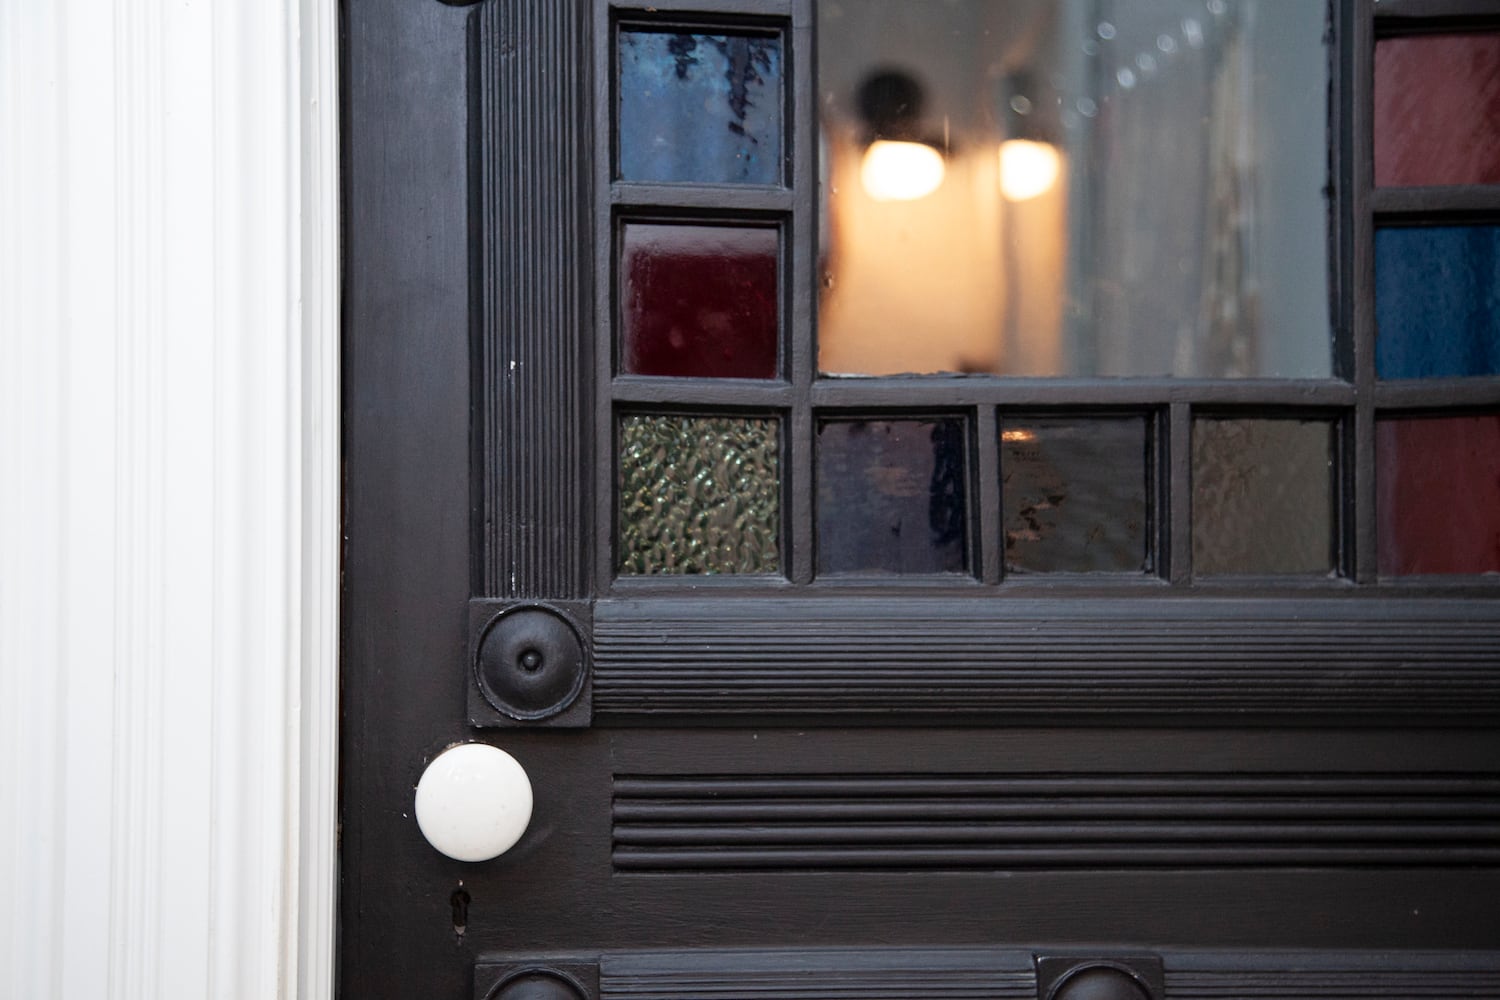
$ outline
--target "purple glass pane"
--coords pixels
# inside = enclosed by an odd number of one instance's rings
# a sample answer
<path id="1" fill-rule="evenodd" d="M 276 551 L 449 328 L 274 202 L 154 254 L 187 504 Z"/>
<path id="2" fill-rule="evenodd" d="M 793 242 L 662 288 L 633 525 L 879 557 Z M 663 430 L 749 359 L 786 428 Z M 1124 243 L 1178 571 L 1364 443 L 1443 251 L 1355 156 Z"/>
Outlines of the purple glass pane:
<path id="1" fill-rule="evenodd" d="M 1500 414 L 1451 417 L 1386 419 L 1377 422 L 1376 444 L 1379 571 L 1384 575 L 1485 573 L 1500 571 Z"/>
<path id="2" fill-rule="evenodd" d="M 819 427 L 817 469 L 817 564 L 820 573 L 960 573 L 967 565 L 966 451 L 964 421 L 958 418 L 928 418 L 924 419 L 826 421 Z"/>
<path id="3" fill-rule="evenodd" d="M 1149 460 L 1146 420 L 1140 417 L 1084 419 L 1005 419 L 1001 432 L 1001 465 L 1006 569 L 1013 571 L 1062 572 L 1143 572 L 1150 567 L 1148 466 Z"/>
<path id="4" fill-rule="evenodd" d="M 1378 185 L 1425 185 L 1488 184 L 1500 182 L 1500 33 L 1477 33 L 1391 38 L 1376 44 L 1374 92 L 1375 120 L 1374 143 L 1375 179 Z"/>
<path id="5" fill-rule="evenodd" d="M 779 184 L 782 179 L 782 51 L 779 37 L 652 31 L 622 31 L 619 36 L 619 176 L 626 181 Z"/>
<path id="6" fill-rule="evenodd" d="M 775 227 L 655 224 L 635 223 L 624 226 L 621 250 L 621 370 L 630 374 L 688 377 L 773 378 L 777 375 L 779 235 Z"/>

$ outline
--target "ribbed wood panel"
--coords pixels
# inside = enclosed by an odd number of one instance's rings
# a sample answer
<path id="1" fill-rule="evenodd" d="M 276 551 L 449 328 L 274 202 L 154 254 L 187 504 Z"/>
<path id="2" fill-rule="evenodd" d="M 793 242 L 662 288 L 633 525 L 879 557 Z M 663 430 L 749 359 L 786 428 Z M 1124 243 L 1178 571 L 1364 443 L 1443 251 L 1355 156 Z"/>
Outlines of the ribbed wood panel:
<path id="1" fill-rule="evenodd" d="M 563 600 L 586 597 L 585 571 L 584 405 L 584 322 L 591 256 L 586 221 L 592 145 L 587 4 L 497 2 L 480 5 L 473 18 L 477 85 L 475 231 L 479 249 L 476 413 L 478 478 L 483 493 L 480 532 L 483 596 Z"/>
<path id="2" fill-rule="evenodd" d="M 767 869 L 1062 869 L 1138 867 L 1447 867 L 1500 865 L 1500 776 L 1418 775 L 1256 775 L 800 776 L 616 777 L 613 808 L 613 859 L 617 870 L 680 872 Z"/>
<path id="3" fill-rule="evenodd" d="M 1257 601 L 1102 599 L 1053 600 L 886 598 L 834 602 L 808 598 L 698 598 L 692 600 L 604 601 L 596 606 L 594 705 L 597 713 L 627 715 L 804 715 L 900 718 L 909 714 L 1004 715 L 1233 712 L 1334 715 L 1397 714 L 1495 715 L 1500 712 L 1500 607 L 1493 601 L 1386 602 L 1343 599 Z"/>
<path id="4" fill-rule="evenodd" d="M 1028 963 L 1005 966 L 993 951 L 965 950 L 871 949 L 858 951 L 694 952 L 665 955 L 637 954 L 605 957 L 601 963 L 601 994 L 604 1000 L 794 1000 L 941 1000 L 1033 1000 L 1036 991 L 1034 974 Z"/>
<path id="5" fill-rule="evenodd" d="M 1166 974 L 1167 996 L 1171 1000 L 1255 1000 L 1259 998 L 1285 998 L 1289 1000 L 1320 1000 L 1324 998 L 1350 998 L 1406 1000 L 1459 1000 L 1463 998 L 1500 998 L 1500 969 L 1478 971 L 1406 971 L 1332 970 L 1278 972 L 1201 972 Z"/>

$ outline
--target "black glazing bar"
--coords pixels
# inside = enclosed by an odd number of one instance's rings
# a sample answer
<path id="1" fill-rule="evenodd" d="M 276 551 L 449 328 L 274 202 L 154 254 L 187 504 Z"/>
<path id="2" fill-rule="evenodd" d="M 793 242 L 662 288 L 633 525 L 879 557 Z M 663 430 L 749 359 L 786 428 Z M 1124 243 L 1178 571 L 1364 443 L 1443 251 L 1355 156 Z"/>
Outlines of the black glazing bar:
<path id="1" fill-rule="evenodd" d="M 1168 476 L 1166 515 L 1167 521 L 1167 536 L 1165 576 L 1174 586 L 1190 582 L 1192 569 L 1191 523 L 1191 452 L 1192 410 L 1189 404 L 1180 402 L 1169 405 L 1166 440 L 1158 445 L 1165 453 Z"/>
<path id="2" fill-rule="evenodd" d="M 1380 382 L 1374 389 L 1376 409 L 1429 410 L 1454 408 L 1494 409 L 1500 406 L 1500 376 Z"/>
<path id="3" fill-rule="evenodd" d="M 1343 160 L 1340 171 L 1348 214 L 1344 218 L 1352 243 L 1343 274 L 1352 295 L 1349 311 L 1353 345 L 1354 381 L 1357 392 L 1353 420 L 1353 445 L 1342 473 L 1347 477 L 1351 463 L 1353 472 L 1352 549 L 1343 569 L 1359 583 L 1373 582 L 1376 576 L 1377 535 L 1374 436 L 1375 342 L 1373 219 L 1370 202 L 1373 188 L 1373 0 L 1361 0 L 1353 4 L 1335 4 L 1340 96 L 1336 106 L 1340 128 L 1337 144 Z M 1347 520 L 1351 512 L 1346 504 L 1344 513 Z"/>
<path id="4" fill-rule="evenodd" d="M 672 407 L 704 407 L 738 409 L 780 409 L 792 405 L 797 393 L 792 386 L 778 381 L 722 378 L 681 378 L 621 375 L 612 380 L 612 393 L 616 403 L 655 404 Z"/>
<path id="5" fill-rule="evenodd" d="M 594 91 L 594 134 L 604 141 L 605 150 L 595 157 L 594 190 L 595 261 L 595 407 L 595 509 L 593 546 L 596 593 L 606 593 L 614 576 L 613 553 L 614 545 L 618 449 L 610 384 L 615 365 L 614 334 L 617 318 L 614 264 L 617 246 L 612 200 L 612 184 L 619 142 L 615 130 L 615 82 L 617 73 L 615 29 L 609 0 L 594 0 L 594 64 L 597 68 Z"/>
<path id="6" fill-rule="evenodd" d="M 1002 578 L 1004 549 L 1003 494 L 1000 448 L 1000 429 L 995 407 L 979 406 L 975 420 L 975 472 L 978 478 L 978 507 L 977 530 L 979 541 L 979 577 L 984 584 L 998 584 Z"/>
<path id="7" fill-rule="evenodd" d="M 679 215 L 701 218 L 704 211 L 719 213 L 785 213 L 792 210 L 795 199 L 794 193 L 784 189 L 727 185 L 673 185 L 618 182 L 611 186 L 608 197 L 616 207 L 668 216 Z"/>
<path id="8" fill-rule="evenodd" d="M 643 12 L 653 15 L 670 15 L 681 14 L 722 16 L 726 18 L 750 17 L 757 18 L 791 18 L 803 0 L 642 0 L 641 4 L 630 7 L 633 21 Z"/>
<path id="9" fill-rule="evenodd" d="M 1466 185 L 1375 188 L 1371 193 L 1371 206 L 1379 225 L 1419 224 L 1439 221 L 1445 223 L 1493 223 L 1500 219 L 1500 185 L 1474 185 Z"/>
<path id="10" fill-rule="evenodd" d="M 817 130 L 813 83 L 815 79 L 814 13 L 811 0 L 792 0 L 789 6 L 790 75 L 785 84 L 790 97 L 789 134 L 791 161 L 792 216 L 788 226 L 790 261 L 782 273 L 789 276 L 788 308 L 783 310 L 788 352 L 787 363 L 793 391 L 789 436 L 790 467 L 783 479 L 783 494 L 789 510 L 790 543 L 785 568 L 793 584 L 807 584 L 813 580 L 816 559 L 813 502 L 815 429 L 813 420 L 811 391 L 816 369 L 815 323 L 817 312 L 817 201 L 818 193 Z"/>
<path id="11" fill-rule="evenodd" d="M 1355 385 L 1339 379 L 1199 379 L 1145 378 L 1094 379 L 1080 378 L 1014 378 L 978 376 L 916 376 L 867 378 L 824 378 L 816 380 L 811 395 L 816 407 L 913 407 L 998 405 L 1004 407 L 1066 406 L 1070 407 L 1135 408 L 1177 403 L 1228 406 L 1259 406 L 1329 408 L 1352 406 L 1355 399 Z"/>
<path id="12" fill-rule="evenodd" d="M 1500 24 L 1500 12 L 1492 0 L 1374 0 L 1375 31 L 1381 35 L 1428 30 L 1435 31 L 1463 30 Z"/>

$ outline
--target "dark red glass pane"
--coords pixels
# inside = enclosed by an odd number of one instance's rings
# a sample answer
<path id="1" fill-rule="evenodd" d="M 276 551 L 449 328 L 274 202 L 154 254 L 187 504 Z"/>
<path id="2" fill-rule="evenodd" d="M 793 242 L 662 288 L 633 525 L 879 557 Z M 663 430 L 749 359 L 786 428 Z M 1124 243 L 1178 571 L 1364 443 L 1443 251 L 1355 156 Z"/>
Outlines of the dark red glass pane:
<path id="1" fill-rule="evenodd" d="M 1500 571 L 1500 413 L 1477 416 L 1388 419 L 1377 422 L 1376 444 L 1379 540 L 1379 569 L 1382 575 L 1486 573 Z"/>
<path id="2" fill-rule="evenodd" d="M 967 561 L 967 496 L 964 421 L 959 418 L 828 421 L 819 426 L 817 468 L 817 564 L 820 573 L 955 573 L 964 571 Z"/>
<path id="3" fill-rule="evenodd" d="M 1375 54 L 1375 180 L 1378 185 L 1396 186 L 1500 183 L 1500 33 L 1402 37 L 1379 41 Z"/>
<path id="4" fill-rule="evenodd" d="M 775 227 L 631 223 L 624 226 L 621 251 L 622 371 L 631 374 L 689 377 L 773 378 L 777 375 L 779 235 Z"/>

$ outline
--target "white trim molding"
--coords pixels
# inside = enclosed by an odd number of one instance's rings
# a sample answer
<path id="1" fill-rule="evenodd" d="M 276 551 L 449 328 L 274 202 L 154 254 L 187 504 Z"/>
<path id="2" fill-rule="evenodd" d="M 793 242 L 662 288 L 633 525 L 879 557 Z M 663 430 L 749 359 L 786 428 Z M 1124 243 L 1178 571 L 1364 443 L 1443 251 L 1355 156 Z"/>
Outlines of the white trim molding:
<path id="1" fill-rule="evenodd" d="M 337 30 L 334 0 L 55 0 L 0 4 L 0 997 L 33 999 L 330 998 L 333 987 L 336 866 L 337 624 L 339 529 Z"/>

